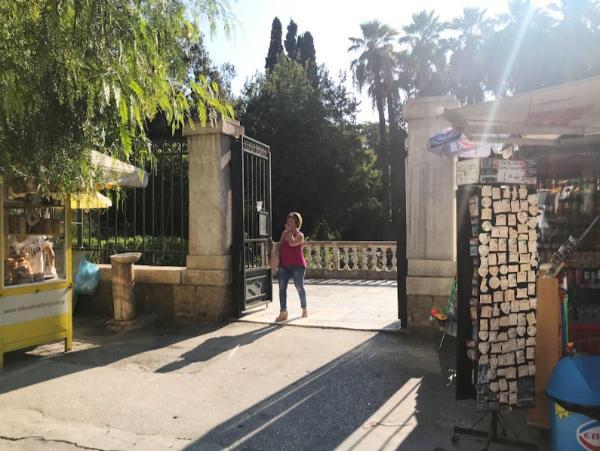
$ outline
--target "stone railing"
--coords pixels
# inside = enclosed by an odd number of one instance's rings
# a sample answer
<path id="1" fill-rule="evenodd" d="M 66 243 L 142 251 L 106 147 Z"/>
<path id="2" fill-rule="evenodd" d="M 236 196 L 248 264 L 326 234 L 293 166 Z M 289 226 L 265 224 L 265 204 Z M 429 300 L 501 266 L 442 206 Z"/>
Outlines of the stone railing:
<path id="1" fill-rule="evenodd" d="M 395 241 L 308 241 L 305 246 L 305 257 L 308 264 L 307 277 L 318 278 L 367 279 L 392 280 L 396 278 L 397 264 Z"/>

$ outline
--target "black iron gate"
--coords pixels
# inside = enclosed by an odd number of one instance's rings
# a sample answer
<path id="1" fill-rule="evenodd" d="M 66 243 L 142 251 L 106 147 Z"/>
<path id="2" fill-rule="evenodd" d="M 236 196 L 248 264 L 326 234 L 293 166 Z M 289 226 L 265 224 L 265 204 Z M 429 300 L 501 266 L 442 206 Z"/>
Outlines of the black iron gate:
<path id="1" fill-rule="evenodd" d="M 232 228 L 233 238 L 232 242 L 233 268 L 233 302 L 238 316 L 247 309 L 272 301 L 272 272 L 268 265 L 269 254 L 272 241 L 271 204 L 271 158 L 269 146 L 247 137 L 243 136 L 233 143 L 231 174 L 233 221 Z"/>
<path id="2" fill-rule="evenodd" d="M 110 263 L 110 255 L 116 253 L 142 251 L 141 265 L 184 266 L 188 252 L 188 205 L 189 201 L 188 188 L 188 152 L 185 138 L 178 137 L 165 140 L 156 140 L 152 142 L 152 159 L 146 162 L 145 168 L 149 174 L 149 181 L 146 189 L 126 188 L 120 191 L 107 191 L 103 193 L 111 198 L 113 204 L 112 208 L 85 211 L 77 210 L 74 214 L 74 249 L 88 251 L 93 261 L 100 263 Z"/>

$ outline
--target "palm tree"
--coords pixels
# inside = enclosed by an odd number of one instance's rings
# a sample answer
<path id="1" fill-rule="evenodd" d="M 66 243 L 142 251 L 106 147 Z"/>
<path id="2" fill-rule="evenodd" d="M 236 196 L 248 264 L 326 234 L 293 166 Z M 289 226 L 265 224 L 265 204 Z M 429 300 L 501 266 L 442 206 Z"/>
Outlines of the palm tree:
<path id="1" fill-rule="evenodd" d="M 351 45 L 347 51 L 354 53 L 361 52 L 351 63 L 351 68 L 355 85 L 361 90 L 367 85 L 369 95 L 377 109 L 380 129 L 380 139 L 384 140 L 387 135 L 385 124 L 385 92 L 383 80 L 383 72 L 386 61 L 389 57 L 393 42 L 397 32 L 388 26 L 377 21 L 373 21 L 361 24 L 362 38 L 350 37 Z"/>
<path id="2" fill-rule="evenodd" d="M 498 17 L 500 28 L 494 33 L 490 34 L 485 45 L 485 53 L 488 57 L 484 65 L 487 71 L 486 78 L 490 89 L 494 90 L 496 96 L 523 92 L 549 85 L 548 79 L 555 70 L 556 63 L 553 57 L 555 51 L 550 45 L 549 32 L 554 25 L 554 20 L 544 9 L 538 8 L 533 0 L 508 0 L 508 12 Z"/>
<path id="3" fill-rule="evenodd" d="M 449 40 L 442 38 L 442 34 L 449 26 L 445 23 L 440 21 L 433 11 L 422 11 L 412 15 L 412 22 L 403 27 L 404 35 L 398 40 L 403 49 L 402 56 L 406 63 L 406 69 L 411 72 L 411 85 L 406 87 L 409 94 L 430 95 L 438 95 L 447 93 L 447 67 L 446 54 L 450 49 Z"/>
<path id="4" fill-rule="evenodd" d="M 552 73 L 553 77 L 549 82 L 553 84 L 568 82 L 600 74 L 600 46 L 598 46 L 599 39 L 600 11 L 598 3 L 592 0 L 562 0 L 549 6 L 550 10 L 563 17 L 553 30 L 550 44 L 554 50 L 553 58 L 557 63 Z"/>
<path id="5" fill-rule="evenodd" d="M 484 47 L 485 41 L 488 35 L 493 32 L 494 20 L 486 17 L 486 10 L 474 7 L 463 8 L 463 15 L 454 19 L 449 27 L 459 33 L 451 42 L 452 52 L 449 64 L 452 91 L 462 103 L 472 103 L 481 102 L 485 96 L 485 63 L 486 57 Z"/>
<path id="6" fill-rule="evenodd" d="M 389 59 L 393 52 L 393 42 L 398 32 L 378 21 L 372 21 L 361 24 L 362 37 L 350 37 L 351 45 L 347 51 L 360 54 L 351 62 L 351 68 L 355 85 L 361 90 L 367 85 L 368 92 L 377 110 L 380 134 L 380 140 L 377 152 L 379 162 L 382 168 L 383 175 L 382 180 L 384 188 L 383 198 L 384 218 L 386 222 L 385 233 L 388 239 L 391 233 L 391 213 L 390 190 L 388 151 L 387 133 L 385 113 L 386 99 L 386 91 L 384 81 L 384 69 L 389 63 Z"/>

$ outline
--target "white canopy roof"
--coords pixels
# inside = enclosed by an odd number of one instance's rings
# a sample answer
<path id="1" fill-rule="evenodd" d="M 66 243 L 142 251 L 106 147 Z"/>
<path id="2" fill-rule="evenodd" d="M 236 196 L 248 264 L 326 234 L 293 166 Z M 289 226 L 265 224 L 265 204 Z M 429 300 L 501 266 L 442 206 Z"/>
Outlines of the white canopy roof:
<path id="1" fill-rule="evenodd" d="M 445 118 L 451 122 L 453 128 L 461 129 L 472 141 L 480 141 L 552 146 L 564 146 L 600 142 L 600 76 L 575 82 L 529 92 L 493 101 L 451 109 L 445 109 L 443 114 Z"/>
<path id="2" fill-rule="evenodd" d="M 148 173 L 144 170 L 100 152 L 92 151 L 91 156 L 92 163 L 102 170 L 103 174 L 103 182 L 108 188 L 117 186 L 121 187 L 140 188 L 145 188 L 148 183 Z"/>

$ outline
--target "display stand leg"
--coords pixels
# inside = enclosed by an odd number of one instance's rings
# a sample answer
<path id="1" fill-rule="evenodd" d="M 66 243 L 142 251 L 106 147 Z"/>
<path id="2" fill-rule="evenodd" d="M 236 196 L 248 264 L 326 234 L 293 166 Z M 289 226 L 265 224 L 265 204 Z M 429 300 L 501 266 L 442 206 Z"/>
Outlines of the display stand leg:
<path id="1" fill-rule="evenodd" d="M 69 338 L 65 338 L 64 341 L 64 352 L 70 352 L 72 349 L 72 339 Z"/>
<path id="2" fill-rule="evenodd" d="M 537 450 L 539 445 L 522 441 L 515 432 L 502 415 L 498 411 L 493 411 L 484 414 L 469 428 L 454 426 L 454 434 L 452 438 L 452 443 L 458 443 L 461 434 L 485 438 L 486 440 L 483 450 L 487 451 L 492 443 L 507 445 L 517 448 L 524 449 L 530 449 Z M 488 430 L 480 430 L 474 428 L 490 414 L 490 424 Z M 508 429 L 515 438 L 513 439 L 507 438 L 507 431 Z M 498 434 L 498 425 L 501 425 L 501 430 Z"/>
<path id="3" fill-rule="evenodd" d="M 438 349 L 439 350 L 441 350 L 442 347 L 446 336 L 446 333 L 445 328 L 439 344 Z"/>

